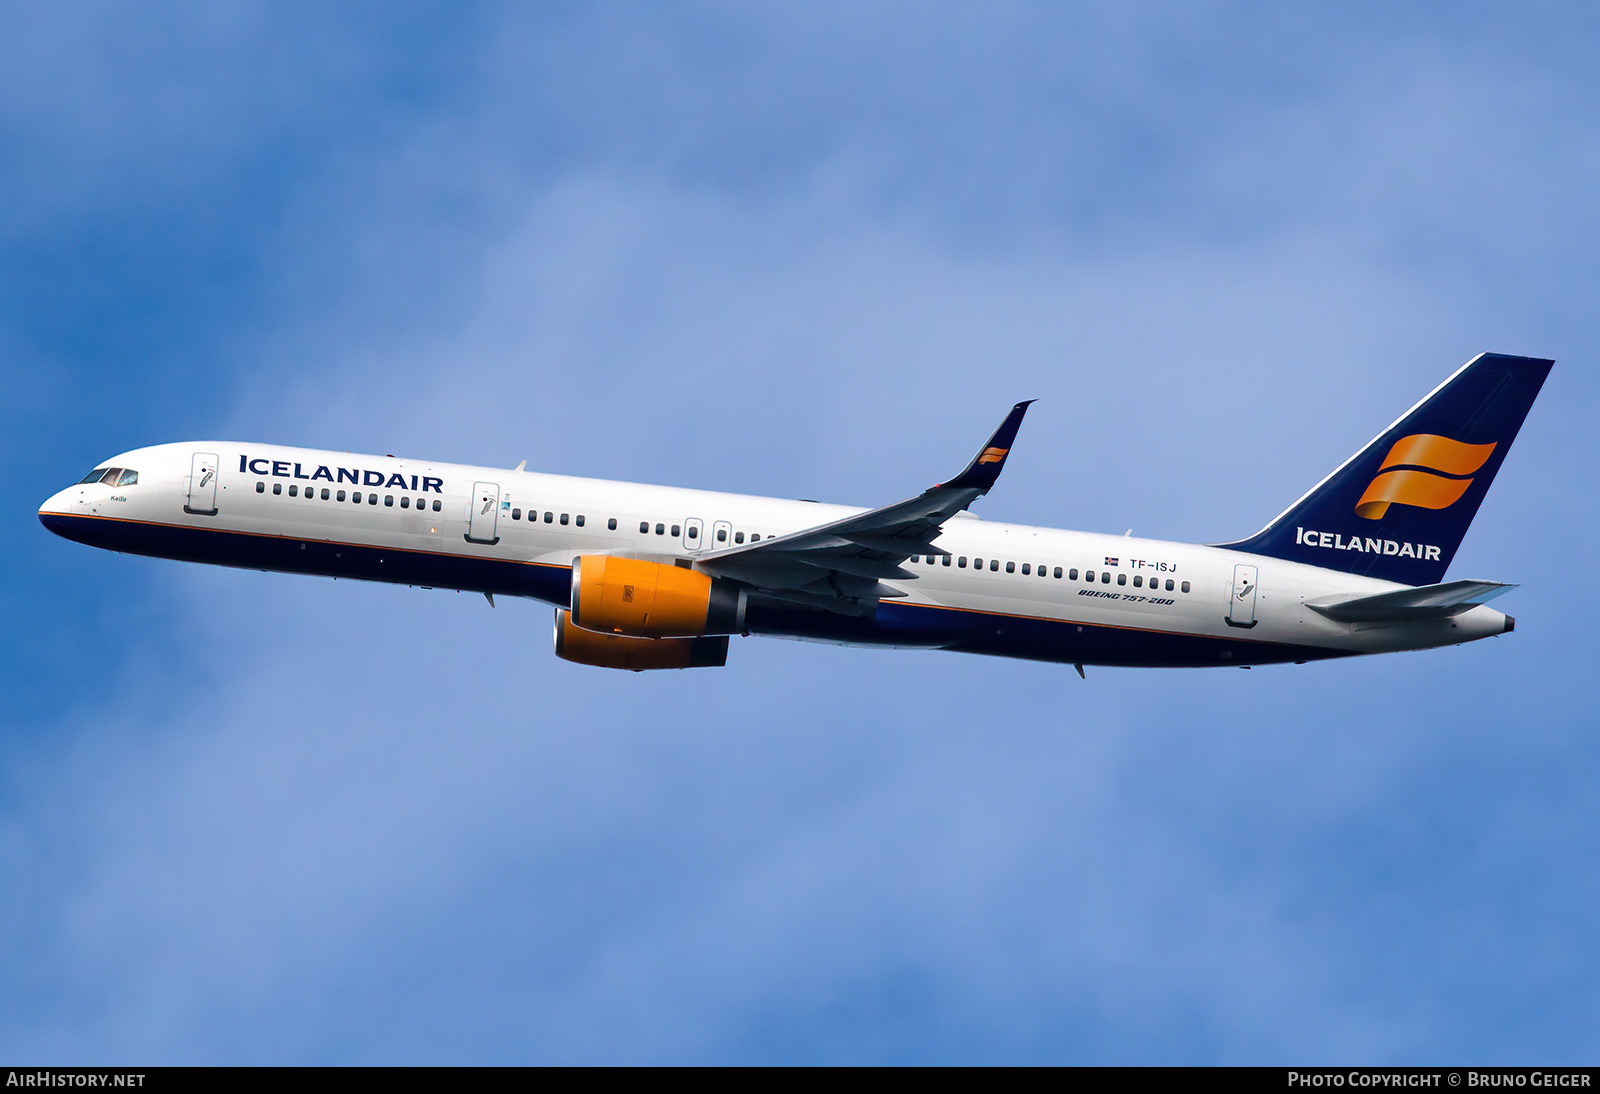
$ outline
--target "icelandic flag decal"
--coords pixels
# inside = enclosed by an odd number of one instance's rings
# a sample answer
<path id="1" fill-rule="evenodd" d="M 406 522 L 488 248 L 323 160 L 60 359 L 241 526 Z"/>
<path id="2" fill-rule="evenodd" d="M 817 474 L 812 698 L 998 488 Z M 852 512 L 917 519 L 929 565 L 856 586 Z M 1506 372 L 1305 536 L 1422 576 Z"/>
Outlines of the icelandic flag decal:
<path id="1" fill-rule="evenodd" d="M 1119 565 L 1119 558 L 1107 557 L 1104 560 L 1104 565 L 1110 567 L 1114 567 Z"/>

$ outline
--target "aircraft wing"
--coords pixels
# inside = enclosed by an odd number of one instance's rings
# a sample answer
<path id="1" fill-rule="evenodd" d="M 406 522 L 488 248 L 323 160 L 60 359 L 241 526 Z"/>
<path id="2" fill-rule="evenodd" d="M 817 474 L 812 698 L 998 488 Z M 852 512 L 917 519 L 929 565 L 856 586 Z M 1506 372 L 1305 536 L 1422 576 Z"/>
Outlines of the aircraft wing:
<path id="1" fill-rule="evenodd" d="M 1327 597 L 1305 602 L 1306 606 L 1337 622 L 1404 622 L 1451 617 L 1478 606 L 1516 586 L 1512 584 L 1480 580 L 1459 580 L 1447 583 L 1423 586 L 1358 598 Z"/>
<path id="2" fill-rule="evenodd" d="M 751 596 L 851 615 L 871 615 L 880 598 L 905 596 L 903 592 L 882 584 L 883 579 L 914 579 L 916 575 L 899 565 L 912 555 L 942 555 L 950 553 L 932 544 L 945 522 L 989 491 L 997 481 L 1031 399 L 1015 405 L 997 430 L 958 476 L 907 500 L 797 532 L 701 556 L 697 563 L 706 571 L 751 585 Z"/>

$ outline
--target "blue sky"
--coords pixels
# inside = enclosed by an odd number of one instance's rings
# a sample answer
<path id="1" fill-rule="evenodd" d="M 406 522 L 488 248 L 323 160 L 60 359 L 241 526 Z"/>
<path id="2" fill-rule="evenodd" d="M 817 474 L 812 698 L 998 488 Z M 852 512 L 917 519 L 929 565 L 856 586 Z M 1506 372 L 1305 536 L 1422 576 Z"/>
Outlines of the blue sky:
<path id="1" fill-rule="evenodd" d="M 1591 554 L 1600 263 L 1600 91 L 1587 6 L 1029 5 L 140 5 L 8 6 L 0 16 L 0 304 L 5 579 L 0 750 L 0 1054 L 44 1063 L 719 1062 L 1593 1063 L 1600 1015 Z M 170 440 L 233 437 L 874 505 L 906 496 L 959 466 L 1016 399 L 1038 398 L 1002 483 L 978 508 L 988 518 L 1206 542 L 1250 534 L 1452 370 L 1480 350 L 1553 356 L 1559 363 L 1450 573 L 1512 581 L 1516 634 L 1452 650 L 1245 673 L 1093 670 L 761 640 L 736 641 L 726 670 L 633 675 L 567 665 L 550 652 L 548 606 L 113 556 L 50 537 L 32 515 L 43 498 L 118 450 Z"/>

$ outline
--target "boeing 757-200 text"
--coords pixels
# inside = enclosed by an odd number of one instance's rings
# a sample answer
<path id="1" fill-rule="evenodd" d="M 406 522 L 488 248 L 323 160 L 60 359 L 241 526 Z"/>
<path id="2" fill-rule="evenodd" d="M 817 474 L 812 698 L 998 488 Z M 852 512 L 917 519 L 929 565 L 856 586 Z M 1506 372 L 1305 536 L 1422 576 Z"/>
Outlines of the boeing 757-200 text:
<path id="1" fill-rule="evenodd" d="M 1018 403 L 962 473 L 905 501 L 874 509 L 382 457 L 237 442 L 166 443 L 117 455 L 44 503 L 38 514 L 45 527 L 69 539 L 122 552 L 233 566 L 528 597 L 554 604 L 556 653 L 570 662 L 634 670 L 724 665 L 731 635 L 775 635 L 865 645 L 952 650 L 1075 664 L 1162 667 L 1266 664 L 1443 646 L 1509 632 L 1514 620 L 1484 604 L 1511 586 L 1488 580 L 1444 580 L 1445 572 L 1552 366 L 1549 360 L 1482 353 L 1258 532 L 1231 544 L 1197 545 L 988 522 L 967 512 L 999 479 L 1029 403 Z"/>

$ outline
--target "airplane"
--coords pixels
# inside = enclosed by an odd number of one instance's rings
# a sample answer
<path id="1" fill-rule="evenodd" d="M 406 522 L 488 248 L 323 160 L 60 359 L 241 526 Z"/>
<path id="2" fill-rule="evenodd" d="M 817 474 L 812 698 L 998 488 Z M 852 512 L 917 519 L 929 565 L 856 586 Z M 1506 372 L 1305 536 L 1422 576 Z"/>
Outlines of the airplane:
<path id="1" fill-rule="evenodd" d="M 251 443 L 212 441 L 163 444 L 119 454 L 40 506 L 40 522 L 64 538 L 120 552 L 238 567 L 442 588 L 543 601 L 555 605 L 554 652 L 578 664 L 636 670 L 724 666 L 731 636 L 765 635 L 868 646 L 951 650 L 1085 666 L 1171 667 L 1254 666 L 1453 645 L 1513 631 L 1514 619 L 1485 605 L 1513 585 L 1478 579 L 1444 581 L 1445 572 L 1554 363 L 1547 359 L 1483 353 L 1470 361 L 1253 536 L 1228 543 L 1200 545 L 984 521 L 968 509 L 997 484 L 1031 401 L 1018 403 L 960 474 L 906 500 L 876 509 L 545 474 L 489 468 Z"/>

